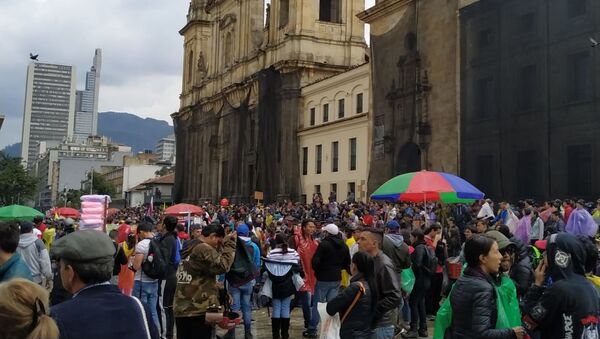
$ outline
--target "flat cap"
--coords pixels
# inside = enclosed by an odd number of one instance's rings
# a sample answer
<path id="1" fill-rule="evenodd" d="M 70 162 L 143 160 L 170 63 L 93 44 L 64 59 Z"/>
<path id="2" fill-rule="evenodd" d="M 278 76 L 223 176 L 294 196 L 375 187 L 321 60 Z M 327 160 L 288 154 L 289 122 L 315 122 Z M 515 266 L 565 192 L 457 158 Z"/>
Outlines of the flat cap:
<path id="1" fill-rule="evenodd" d="M 101 231 L 93 230 L 81 230 L 69 234 L 55 241 L 51 249 L 51 257 L 56 258 L 64 259 L 77 262 L 103 262 L 112 260 L 115 252 L 115 248 L 110 237 Z"/>

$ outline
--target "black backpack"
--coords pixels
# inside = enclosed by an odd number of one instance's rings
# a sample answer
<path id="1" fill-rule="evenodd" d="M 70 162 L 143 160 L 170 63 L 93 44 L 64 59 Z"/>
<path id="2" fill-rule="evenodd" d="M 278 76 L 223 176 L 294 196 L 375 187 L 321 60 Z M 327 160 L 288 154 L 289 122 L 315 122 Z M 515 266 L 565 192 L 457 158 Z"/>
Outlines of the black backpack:
<path id="1" fill-rule="evenodd" d="M 246 245 L 244 241 L 238 238 L 236 244 L 236 250 L 233 264 L 228 272 L 226 273 L 225 278 L 232 287 L 239 287 L 244 285 L 256 278 L 260 275 L 260 271 L 253 261 L 253 253 L 250 253 L 253 247 Z"/>
<path id="2" fill-rule="evenodd" d="M 428 264 L 426 265 L 425 266 L 427 270 L 430 275 L 435 275 L 438 264 L 438 259 L 436 255 L 435 256 L 435 251 L 429 246 L 425 245 L 421 245 L 425 247 L 428 259 Z"/>
<path id="3" fill-rule="evenodd" d="M 142 270 L 149 278 L 156 279 L 163 279 L 166 277 L 168 261 L 166 261 L 164 255 L 167 253 L 163 253 L 159 242 L 155 239 L 151 239 L 149 247 L 148 254 L 146 258 L 142 264 Z"/>

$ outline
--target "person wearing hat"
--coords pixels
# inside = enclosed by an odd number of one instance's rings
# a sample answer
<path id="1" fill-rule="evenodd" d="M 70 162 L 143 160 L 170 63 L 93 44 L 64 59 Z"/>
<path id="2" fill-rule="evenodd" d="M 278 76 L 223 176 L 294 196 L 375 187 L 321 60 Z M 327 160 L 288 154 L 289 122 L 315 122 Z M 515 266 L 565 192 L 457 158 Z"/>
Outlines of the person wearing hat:
<path id="1" fill-rule="evenodd" d="M 500 267 L 500 272 L 511 278 L 515 285 L 518 297 L 524 297 L 533 282 L 533 272 L 530 265 L 530 260 L 521 260 L 517 245 L 514 243 L 501 232 L 496 230 L 492 230 L 485 233 L 486 236 L 491 237 L 497 242 L 500 253 L 503 256 Z"/>
<path id="2" fill-rule="evenodd" d="M 109 283 L 113 271 L 115 249 L 110 238 L 104 233 L 94 230 L 82 230 L 67 235 L 56 241 L 51 251 L 51 256 L 59 260 L 59 271 L 63 287 L 74 296 L 70 299 L 52 307 L 49 315 L 57 322 L 61 338 L 83 338 L 90 339 L 121 338 L 157 338 L 158 334 L 149 312 L 137 298 L 123 295 L 117 287 Z"/>
<path id="3" fill-rule="evenodd" d="M 53 274 L 52 276 L 51 264 L 48 251 L 43 242 L 33 233 L 34 225 L 32 222 L 22 222 L 20 226 L 20 235 L 19 244 L 17 251 L 21 256 L 29 268 L 32 274 L 32 278 L 35 283 L 42 285 L 51 291 Z"/>
<path id="4" fill-rule="evenodd" d="M 524 298 L 523 315 L 524 327 L 530 331 L 539 331 L 541 338 L 598 338 L 598 316 L 600 309 L 596 289 L 585 277 L 586 269 L 586 247 L 576 236 L 566 233 L 556 233 L 549 237 L 546 244 L 546 254 L 535 271 L 535 283 Z M 550 277 L 552 283 L 547 283 Z"/>
<path id="5" fill-rule="evenodd" d="M 32 280 L 32 275 L 29 268 L 17 250 L 19 243 L 19 225 L 11 222 L 0 222 L 0 282 L 4 282 L 16 278 L 23 278 L 28 280 Z"/>
<path id="6" fill-rule="evenodd" d="M 316 278 L 315 293 L 312 311 L 312 315 L 305 337 L 312 338 L 316 338 L 317 326 L 320 319 L 317 307 L 318 302 L 327 302 L 333 299 L 337 295 L 341 282 L 341 271 L 343 269 L 350 273 L 350 263 L 351 263 L 349 250 L 341 236 L 338 226 L 331 223 L 320 229 L 325 237 L 320 243 L 312 259 L 312 267 L 315 273 Z"/>

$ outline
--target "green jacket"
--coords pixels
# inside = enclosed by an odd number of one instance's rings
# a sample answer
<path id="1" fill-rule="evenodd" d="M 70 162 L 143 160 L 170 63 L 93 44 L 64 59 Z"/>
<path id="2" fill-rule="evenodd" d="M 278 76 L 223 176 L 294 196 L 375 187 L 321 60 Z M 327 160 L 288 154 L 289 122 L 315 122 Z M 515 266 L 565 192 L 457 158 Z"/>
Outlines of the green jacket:
<path id="1" fill-rule="evenodd" d="M 216 280 L 216 276 L 227 272 L 234 261 L 236 241 L 230 237 L 226 237 L 224 243 L 221 253 L 213 247 L 201 241 L 182 252 L 181 257 L 182 259 L 177 272 L 177 284 L 174 301 L 174 313 L 175 317 L 188 317 L 204 315 L 209 307 L 213 305 L 220 305 L 219 300 L 219 290 Z"/>

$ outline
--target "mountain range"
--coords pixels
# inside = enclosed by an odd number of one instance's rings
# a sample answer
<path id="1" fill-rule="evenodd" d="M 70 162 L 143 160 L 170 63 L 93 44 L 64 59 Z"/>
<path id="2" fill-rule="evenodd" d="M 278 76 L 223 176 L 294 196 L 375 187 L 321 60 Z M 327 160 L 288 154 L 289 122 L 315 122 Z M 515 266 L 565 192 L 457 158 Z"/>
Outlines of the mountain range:
<path id="1" fill-rule="evenodd" d="M 160 139 L 175 133 L 173 127 L 168 122 L 151 118 L 143 118 L 131 113 L 110 111 L 108 112 L 99 112 L 98 121 L 98 134 L 107 137 L 113 142 L 131 146 L 134 154 L 148 150 L 154 151 L 157 143 Z M 12 157 L 20 157 L 21 153 L 21 143 L 16 143 L 11 145 L 6 146 L 1 152 Z"/>

